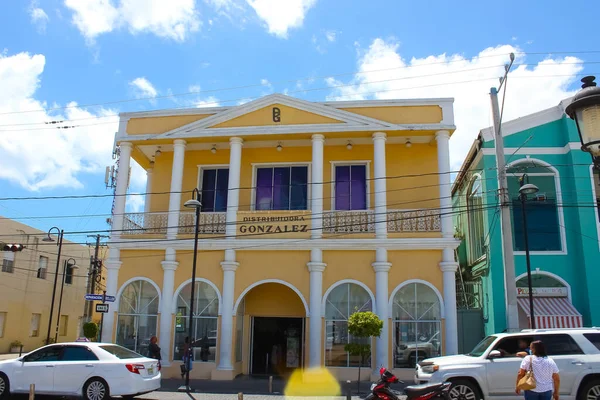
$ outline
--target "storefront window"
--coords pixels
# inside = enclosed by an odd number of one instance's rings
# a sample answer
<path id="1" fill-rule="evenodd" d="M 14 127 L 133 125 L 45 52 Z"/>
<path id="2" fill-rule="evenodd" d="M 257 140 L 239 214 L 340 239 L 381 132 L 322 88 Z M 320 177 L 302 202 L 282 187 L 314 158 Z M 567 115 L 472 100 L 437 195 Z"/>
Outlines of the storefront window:
<path id="1" fill-rule="evenodd" d="M 148 348 L 151 337 L 157 335 L 157 326 L 159 302 L 158 292 L 152 284 L 146 281 L 139 280 L 131 283 L 123 290 L 119 300 L 119 306 L 116 343 L 144 355 L 148 356 Z"/>
<path id="2" fill-rule="evenodd" d="M 327 297 L 325 314 L 326 322 L 325 354 L 326 362 L 326 366 L 339 367 L 358 367 L 361 358 L 356 356 L 351 356 L 345 351 L 344 346 L 349 343 L 369 343 L 368 339 L 360 340 L 354 339 L 348 333 L 348 318 L 352 313 L 360 311 L 372 311 L 372 305 L 371 297 L 365 289 L 358 285 L 351 283 L 345 283 L 334 288 Z M 367 366 L 370 365 L 370 357 L 367 357 Z"/>
<path id="3" fill-rule="evenodd" d="M 210 284 L 198 280 L 195 284 L 193 327 L 193 336 L 191 340 L 194 350 L 194 361 L 214 362 L 216 354 L 217 328 L 218 308 L 218 297 L 216 292 Z M 177 298 L 177 309 L 175 329 L 175 337 L 174 360 L 181 360 L 183 356 L 184 343 L 185 339 L 188 335 L 189 321 L 189 307 L 191 296 L 191 283 L 188 283 L 180 292 Z"/>
<path id="4" fill-rule="evenodd" d="M 426 358 L 439 356 L 441 351 L 441 306 L 437 294 L 427 285 L 420 283 L 411 283 L 400 288 L 394 297 L 392 308 L 394 324 L 393 328 L 394 344 L 394 368 L 409 367 L 414 367 L 418 361 Z"/>

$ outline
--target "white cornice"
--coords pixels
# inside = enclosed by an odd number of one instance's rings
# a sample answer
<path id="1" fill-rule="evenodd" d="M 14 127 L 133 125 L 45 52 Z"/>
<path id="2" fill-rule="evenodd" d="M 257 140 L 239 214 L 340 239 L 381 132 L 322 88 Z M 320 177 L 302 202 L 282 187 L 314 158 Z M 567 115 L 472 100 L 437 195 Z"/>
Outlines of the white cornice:
<path id="1" fill-rule="evenodd" d="M 400 238 L 398 239 L 308 239 L 304 240 L 292 239 L 236 239 L 232 240 L 214 239 L 203 239 L 198 242 L 198 251 L 214 251 L 232 249 L 247 251 L 254 250 L 270 250 L 274 251 L 293 250 L 304 250 L 309 251 L 315 248 L 326 250 L 375 250 L 379 248 L 384 248 L 388 250 L 441 250 L 449 248 L 456 249 L 461 242 L 453 238 Z M 136 239 L 127 240 L 121 237 L 117 243 L 110 243 L 110 247 L 126 250 L 163 250 L 167 248 L 172 248 L 176 250 L 193 250 L 193 239 L 166 240 Z"/>
<path id="2" fill-rule="evenodd" d="M 200 108 L 169 109 L 134 112 L 125 112 L 119 113 L 119 117 L 124 118 L 135 118 L 154 117 L 167 116 L 190 115 L 209 115 L 225 111 L 232 107 L 202 107 Z"/>
<path id="3" fill-rule="evenodd" d="M 573 150 L 581 150 L 581 144 L 578 142 L 568 142 L 565 146 L 561 147 L 533 147 L 511 148 L 505 148 L 505 155 L 563 155 L 568 153 Z M 485 148 L 481 150 L 484 156 L 495 155 L 495 148 Z"/>
<path id="4" fill-rule="evenodd" d="M 455 98 L 425 98 L 421 99 L 400 99 L 378 100 L 341 101 L 323 102 L 318 103 L 337 108 L 371 107 L 392 106 L 413 106 L 436 105 L 442 106 L 442 104 L 448 103 L 453 104 Z"/>

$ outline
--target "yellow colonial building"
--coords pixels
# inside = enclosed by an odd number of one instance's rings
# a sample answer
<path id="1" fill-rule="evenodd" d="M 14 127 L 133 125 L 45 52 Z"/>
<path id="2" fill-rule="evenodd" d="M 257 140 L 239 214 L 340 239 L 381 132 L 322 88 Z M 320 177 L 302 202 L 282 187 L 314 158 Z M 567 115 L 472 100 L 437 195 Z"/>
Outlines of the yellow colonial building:
<path id="1" fill-rule="evenodd" d="M 191 322 L 193 326 L 194 362 L 192 378 L 231 379 L 238 375 L 284 375 L 295 368 L 325 365 L 341 379 L 355 379 L 358 360 L 344 352 L 344 345 L 352 340 L 347 331 L 347 317 L 356 310 L 372 310 L 385 321 L 382 336 L 373 341 L 372 368 L 364 368 L 364 379 L 380 364 L 393 368 L 412 367 L 418 358 L 457 352 L 457 335 L 454 250 L 458 243 L 453 236 L 448 143 L 454 127 L 452 99 L 391 100 L 315 103 L 275 94 L 239 106 L 127 113 L 121 114 L 116 140 L 119 171 L 128 171 L 132 158 L 148 172 L 146 201 L 144 213 L 125 213 L 127 173 L 118 173 L 107 273 L 107 294 L 117 296 L 104 320 L 107 327 L 102 338 L 143 352 L 151 335 L 159 336 L 165 376 L 178 377 L 184 340 Z M 183 207 L 198 187 L 201 203 L 193 322 L 188 319 L 191 288 L 195 221 L 194 210 Z"/>

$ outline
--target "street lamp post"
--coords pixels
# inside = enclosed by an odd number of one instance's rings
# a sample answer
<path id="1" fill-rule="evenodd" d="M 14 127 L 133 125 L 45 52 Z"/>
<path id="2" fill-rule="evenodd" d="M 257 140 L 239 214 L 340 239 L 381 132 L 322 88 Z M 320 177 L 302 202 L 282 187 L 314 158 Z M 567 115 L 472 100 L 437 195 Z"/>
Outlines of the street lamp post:
<path id="1" fill-rule="evenodd" d="M 189 308 L 188 327 L 189 349 L 189 354 L 185 355 L 186 363 L 189 363 L 189 358 L 193 351 L 193 345 L 194 341 L 193 336 L 193 318 L 194 306 L 195 286 L 197 259 L 198 240 L 199 230 L 199 223 L 201 207 L 201 202 L 199 201 L 200 195 L 199 189 L 195 188 L 192 193 L 192 198 L 184 203 L 184 207 L 195 209 L 195 225 L 193 259 L 191 289 L 191 295 Z M 186 373 L 185 392 L 191 392 L 192 390 L 190 386 L 190 373 L 189 368 L 186 368 Z"/>
<path id="2" fill-rule="evenodd" d="M 53 286 L 52 295 L 48 325 L 46 344 L 50 344 L 50 339 L 51 331 L 53 316 L 54 304 L 56 295 L 57 283 L 59 273 L 60 259 L 63 241 L 64 231 L 56 227 L 52 227 L 48 232 L 47 237 L 42 240 L 46 242 L 54 242 L 55 240 L 50 236 L 52 231 L 56 230 L 58 234 L 58 239 L 57 243 L 58 249 L 56 267 Z"/>
<path id="3" fill-rule="evenodd" d="M 532 282 L 529 245 L 528 240 L 528 230 L 526 210 L 526 203 L 528 195 L 537 193 L 539 191 L 538 187 L 528 182 L 528 177 L 525 173 L 520 179 L 520 187 L 519 191 L 520 195 L 523 224 L 523 233 L 525 249 L 528 286 L 528 291 L 530 314 L 530 321 L 531 329 L 536 329 L 536 322 L 535 318 L 533 297 Z"/>
<path id="4" fill-rule="evenodd" d="M 66 278 L 66 274 L 68 270 L 74 271 L 80 268 L 76 264 L 76 259 L 70 258 L 64 262 L 60 294 L 59 299 L 58 311 L 57 313 L 58 315 L 54 340 L 57 343 L 60 324 L 61 312 L 63 295 L 64 285 Z M 70 265 L 71 260 L 74 262 Z"/>
<path id="5" fill-rule="evenodd" d="M 571 119 L 575 120 L 583 150 L 591 154 L 594 165 L 597 170 L 600 170 L 600 87 L 597 87 L 594 76 L 588 76 L 581 79 L 582 84 L 582 89 L 574 96 L 572 102 L 566 107 L 565 112 Z"/>

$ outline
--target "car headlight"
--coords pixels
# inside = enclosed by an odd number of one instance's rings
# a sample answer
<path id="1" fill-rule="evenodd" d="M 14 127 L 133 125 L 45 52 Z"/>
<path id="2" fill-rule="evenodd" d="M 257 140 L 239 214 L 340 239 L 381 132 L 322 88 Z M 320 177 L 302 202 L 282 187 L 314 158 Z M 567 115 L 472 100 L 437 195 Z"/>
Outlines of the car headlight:
<path id="1" fill-rule="evenodd" d="M 433 364 L 429 364 L 421 365 L 421 368 L 422 372 L 431 374 L 439 370 L 439 366 L 435 364 L 431 363 Z"/>

